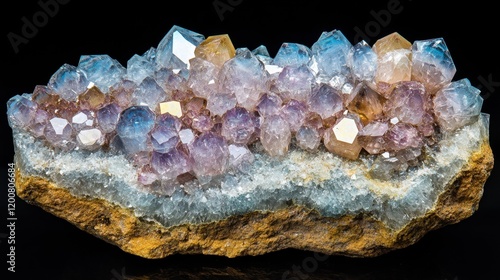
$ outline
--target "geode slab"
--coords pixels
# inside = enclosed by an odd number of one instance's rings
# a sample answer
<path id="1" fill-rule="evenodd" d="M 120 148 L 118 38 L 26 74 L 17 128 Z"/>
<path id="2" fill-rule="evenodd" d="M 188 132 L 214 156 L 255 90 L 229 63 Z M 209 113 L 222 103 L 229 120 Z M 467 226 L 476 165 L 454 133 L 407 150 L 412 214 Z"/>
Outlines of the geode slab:
<path id="1" fill-rule="evenodd" d="M 64 65 L 53 75 L 47 86 L 37 86 L 32 94 L 15 95 L 8 103 L 8 119 L 13 131 L 15 154 L 17 194 L 23 199 L 130 253 L 147 258 L 161 258 L 174 254 L 204 254 L 228 256 L 257 255 L 288 248 L 351 256 L 375 256 L 413 244 L 429 231 L 466 219 L 478 208 L 484 185 L 493 167 L 493 156 L 489 143 L 489 116 L 481 112 L 482 98 L 467 80 L 451 81 L 456 70 L 442 38 L 410 43 L 396 33 L 380 39 L 372 48 L 364 42 L 352 46 L 340 31 L 324 32 L 311 48 L 296 43 L 284 43 L 273 59 L 263 46 L 251 51 L 245 48 L 234 49 L 227 34 L 208 37 L 174 26 L 156 48 L 132 57 L 125 68 L 107 55 L 82 56 L 78 66 Z"/>

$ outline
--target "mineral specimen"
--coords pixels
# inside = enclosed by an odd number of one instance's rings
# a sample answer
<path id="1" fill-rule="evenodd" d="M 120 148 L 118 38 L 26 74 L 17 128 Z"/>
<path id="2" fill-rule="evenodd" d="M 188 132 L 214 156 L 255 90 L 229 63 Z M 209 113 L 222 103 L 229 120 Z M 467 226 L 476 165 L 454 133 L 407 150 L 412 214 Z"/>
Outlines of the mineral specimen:
<path id="1" fill-rule="evenodd" d="M 352 45 L 339 30 L 324 32 L 311 47 L 295 43 L 284 43 L 273 58 L 263 45 L 252 51 L 246 48 L 235 49 L 228 35 L 205 36 L 174 25 L 156 48 L 132 57 L 125 67 L 107 55 L 84 55 L 77 66 L 65 64 L 55 72 L 46 86 L 36 86 L 33 93 L 13 96 L 8 103 L 8 121 L 13 130 L 19 196 L 132 253 L 149 258 L 158 258 L 177 253 L 200 253 L 232 256 L 255 255 L 286 248 L 298 248 L 333 254 L 372 256 L 413 244 L 428 231 L 466 218 L 475 211 L 493 164 L 488 137 L 489 117 L 481 112 L 482 98 L 467 79 L 452 81 L 456 70 L 449 51 L 442 38 L 409 42 L 396 32 L 378 40 L 372 48 L 364 41 Z"/>

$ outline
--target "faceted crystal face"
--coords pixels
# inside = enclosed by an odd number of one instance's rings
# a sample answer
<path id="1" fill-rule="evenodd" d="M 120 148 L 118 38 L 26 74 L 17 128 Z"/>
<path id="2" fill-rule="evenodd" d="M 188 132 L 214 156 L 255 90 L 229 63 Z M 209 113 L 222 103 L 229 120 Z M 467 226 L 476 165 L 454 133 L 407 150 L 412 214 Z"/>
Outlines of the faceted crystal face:
<path id="1" fill-rule="evenodd" d="M 272 62 L 273 65 L 277 65 L 281 67 L 290 66 L 296 66 L 307 65 L 311 57 L 311 50 L 307 47 L 303 45 L 295 43 L 283 43 L 281 46 Z"/>
<path id="2" fill-rule="evenodd" d="M 155 115 L 147 106 L 134 106 L 123 111 L 118 122 L 116 131 L 128 153 L 133 154 L 138 152 L 147 150 L 147 146 L 148 134 L 154 126 L 155 120 Z"/>
<path id="3" fill-rule="evenodd" d="M 348 73 L 347 61 L 347 57 L 352 45 L 343 34 L 340 30 L 334 30 L 330 32 L 323 32 L 317 42 L 313 44 L 312 49 L 313 58 L 310 63 L 312 68 L 317 68 L 319 75 L 325 76 L 330 78 L 336 75 L 342 74 L 344 75 Z"/>
<path id="4" fill-rule="evenodd" d="M 400 121 L 415 125 L 419 125 L 422 122 L 428 106 L 430 106 L 425 88 L 422 83 L 411 81 L 407 82 L 402 82 L 397 84 L 393 91 L 389 100 L 385 104 L 384 111 L 389 118 L 396 118 Z"/>
<path id="5" fill-rule="evenodd" d="M 122 77 L 123 78 L 127 71 L 117 60 L 113 59 L 107 55 L 82 55 L 77 68 L 83 72 L 84 72 L 89 82 L 93 82 L 100 91 L 107 93 L 111 87 L 121 82 Z"/>
<path id="6" fill-rule="evenodd" d="M 143 57 L 136 54 L 129 59 L 127 63 L 127 73 L 126 78 L 131 81 L 137 84 L 141 84 L 141 83 L 145 78 L 154 76 L 155 67 L 154 63 Z"/>
<path id="7" fill-rule="evenodd" d="M 348 104 L 347 108 L 352 112 L 356 113 L 360 115 L 362 121 L 365 123 L 381 118 L 383 115 L 383 106 L 384 100 L 378 93 L 365 83 L 360 83 L 353 91 L 350 95 L 351 100 Z"/>
<path id="8" fill-rule="evenodd" d="M 386 55 L 386 54 L 395 50 L 405 49 L 410 50 L 412 46 L 412 44 L 398 33 L 394 31 L 394 33 L 388 35 L 376 41 L 373 47 L 373 51 L 379 56 L 377 57 L 382 57 Z"/>
<path id="9" fill-rule="evenodd" d="M 250 140 L 255 130 L 254 126 L 254 122 L 249 112 L 245 108 L 237 107 L 226 112 L 223 118 L 222 125 L 222 134 L 229 142 L 239 144 L 247 144 Z"/>
<path id="10" fill-rule="evenodd" d="M 293 99 L 300 101 L 307 102 L 311 94 L 312 87 L 315 81 L 315 77 L 313 73 L 310 68 L 304 65 L 299 66 L 287 66 L 283 68 L 275 82 L 275 86 L 278 94 L 282 99 L 287 100 Z"/>
<path id="11" fill-rule="evenodd" d="M 358 143 L 357 138 L 359 132 L 362 128 L 362 126 L 358 116 L 354 114 L 346 114 L 341 117 L 332 128 L 327 129 L 324 134 L 323 139 L 325 146 L 329 151 L 335 154 L 351 159 L 357 159 L 362 148 L 360 144 Z"/>
<path id="12" fill-rule="evenodd" d="M 367 167 L 373 179 L 387 179 L 418 165 L 432 146 L 461 129 L 477 122 L 481 113 L 482 99 L 477 89 L 466 79 L 452 81 L 456 68 L 443 38 L 416 41 L 412 44 L 397 33 L 381 38 L 372 47 L 363 41 L 353 46 L 339 30 L 324 32 L 311 47 L 296 43 L 283 43 L 273 58 L 263 44 L 251 51 L 246 47 L 235 48 L 228 35 L 205 36 L 174 25 L 158 46 L 129 58 L 126 68 L 108 55 L 83 55 L 77 67 L 65 64 L 54 73 L 46 85 L 37 85 L 32 94 L 19 95 L 10 99 L 7 105 L 8 123 L 17 131 L 25 131 L 55 150 L 113 153 L 124 156 L 137 171 L 137 183 L 147 191 L 162 195 L 171 195 L 179 189 L 192 194 L 192 186 L 222 181 L 229 186 L 235 182 L 225 182 L 227 174 L 247 173 L 259 167 L 253 164 L 271 156 L 275 161 L 295 159 L 297 154 L 288 155 L 289 150 L 311 153 L 328 152 L 336 156 L 371 164 Z"/>
<path id="13" fill-rule="evenodd" d="M 448 49 L 443 38 L 436 38 L 438 39 L 423 40 L 414 42 L 412 48 L 412 80 L 419 81 L 426 85 L 426 87 L 429 91 L 434 92 L 441 87 L 451 82 L 456 71 L 455 66 Z"/>
<path id="14" fill-rule="evenodd" d="M 317 113 L 324 119 L 328 118 L 341 111 L 343 107 L 342 100 L 337 91 L 331 87 L 325 84 L 321 85 L 321 86 L 314 90 L 309 100 L 309 109 L 313 112 Z"/>
<path id="15" fill-rule="evenodd" d="M 360 81 L 371 81 L 374 79 L 377 68 L 377 55 L 372 49 L 365 41 L 361 41 L 352 47 L 349 52 L 347 61 L 348 65 L 351 69 L 354 78 Z"/>
<path id="16" fill-rule="evenodd" d="M 391 84 L 396 83 L 400 81 L 411 81 L 411 68 L 412 64 L 411 57 L 411 51 L 406 49 L 398 49 L 393 51 L 388 52 L 382 56 L 378 56 L 378 66 L 375 78 L 376 82 L 381 82 Z"/>
<path id="17" fill-rule="evenodd" d="M 260 97 L 263 92 L 267 91 L 267 73 L 258 59 L 257 59 L 247 48 L 233 58 L 226 62 L 220 72 L 219 77 L 221 90 L 235 95 L 238 103 L 243 107 L 249 110 L 253 110 Z"/>
<path id="18" fill-rule="evenodd" d="M 50 79 L 48 85 L 50 89 L 62 98 L 68 101 L 74 101 L 77 99 L 78 95 L 85 91 L 89 83 L 85 73 L 73 66 L 72 65 L 64 64 L 53 75 Z"/>
<path id="19" fill-rule="evenodd" d="M 164 38 L 162 39 L 157 48 L 156 55 L 156 62 L 157 68 L 185 69 L 189 69 L 189 60 L 195 57 L 195 48 L 204 40 L 204 36 L 195 32 L 186 29 L 178 26 L 173 26 Z"/>
<path id="20" fill-rule="evenodd" d="M 264 119 L 264 120 L 260 128 L 261 132 L 260 134 L 261 142 L 264 148 L 271 156 L 276 157 L 281 157 L 285 156 L 288 150 L 291 139 L 291 132 L 288 123 L 281 116 L 277 115 L 273 115 Z"/>
<path id="21" fill-rule="evenodd" d="M 350 118 L 342 118 L 333 128 L 333 132 L 337 140 L 343 142 L 350 144 L 352 144 L 356 138 L 358 134 L 359 131 L 356 124 L 355 120 Z"/>
<path id="22" fill-rule="evenodd" d="M 203 59 L 212 63 L 218 67 L 220 67 L 228 60 L 234 57 L 236 53 L 235 49 L 228 35 L 224 33 L 224 35 L 209 36 L 196 47 L 195 52 L 195 56 L 199 58 Z"/>
<path id="23" fill-rule="evenodd" d="M 229 153 L 228 146 L 224 138 L 211 132 L 207 132 L 198 137 L 189 148 L 193 162 L 193 171 L 199 176 L 213 176 L 221 174 L 225 171 L 228 165 L 229 157 Z"/>
<path id="24" fill-rule="evenodd" d="M 480 113 L 483 101 L 482 97 L 479 95 L 480 91 L 471 85 L 467 78 L 451 83 L 439 90 L 436 94 L 434 101 L 434 111 L 441 128 L 447 131 L 452 131 L 476 121 Z"/>

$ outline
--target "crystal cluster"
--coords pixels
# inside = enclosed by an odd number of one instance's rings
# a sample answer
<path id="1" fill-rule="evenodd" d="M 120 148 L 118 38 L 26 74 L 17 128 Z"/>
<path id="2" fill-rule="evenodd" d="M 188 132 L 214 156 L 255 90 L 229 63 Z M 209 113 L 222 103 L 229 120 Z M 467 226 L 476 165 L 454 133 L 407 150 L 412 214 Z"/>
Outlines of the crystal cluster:
<path id="1" fill-rule="evenodd" d="M 173 182 L 180 183 L 196 179 L 203 183 L 228 172 L 245 172 L 245 166 L 253 162 L 255 153 L 262 151 L 279 160 L 294 148 L 314 153 L 322 149 L 349 160 L 357 160 L 361 157 L 373 157 L 372 176 L 379 179 L 389 179 L 394 172 L 405 171 L 409 166 L 418 165 L 424 146 L 433 146 L 441 137 L 476 121 L 481 113 L 482 97 L 467 79 L 452 81 L 456 70 L 448 49 L 442 38 L 409 42 L 396 32 L 380 39 L 371 47 L 364 41 L 352 45 L 339 30 L 324 32 L 311 47 L 295 43 L 283 43 L 275 56 L 271 58 L 265 46 L 261 46 L 252 51 L 246 48 L 235 48 L 227 35 L 205 36 L 174 25 L 157 47 L 131 58 L 125 67 L 107 55 L 83 55 L 77 66 L 65 64 L 54 73 L 47 85 L 36 86 L 33 93 L 14 96 L 8 103 L 8 117 L 11 127 L 28 131 L 55 149 L 66 151 L 72 150 L 99 151 L 125 154 L 137 171 L 137 179 L 140 184 L 154 190 Z"/>

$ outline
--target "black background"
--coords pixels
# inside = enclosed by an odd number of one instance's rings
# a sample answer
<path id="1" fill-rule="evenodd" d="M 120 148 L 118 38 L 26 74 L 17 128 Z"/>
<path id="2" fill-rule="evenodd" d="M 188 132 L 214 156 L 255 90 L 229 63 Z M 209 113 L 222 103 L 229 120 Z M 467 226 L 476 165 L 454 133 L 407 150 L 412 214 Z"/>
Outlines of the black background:
<path id="1" fill-rule="evenodd" d="M 497 95 L 500 90 L 500 59 L 498 43 L 498 11 L 486 1 L 476 1 L 444 5 L 429 1 L 343 1 L 253 1 L 249 0 L 165 1 L 161 4 L 150 1 L 120 1 L 112 4 L 102 1 L 71 0 L 66 5 L 59 4 L 59 11 L 40 26 L 27 43 L 20 44 L 17 54 L 8 39 L 9 31 L 22 36 L 23 16 L 33 23 L 33 15 L 42 10 L 37 1 L 19 1 L 1 7 L 1 44 L 0 101 L 2 130 L 0 211 L 0 276 L 4 271 L 9 279 L 279 279 L 294 266 L 313 256 L 312 252 L 287 250 L 262 256 L 231 259 L 220 257 L 195 255 L 171 256 L 161 260 L 147 260 L 123 252 L 118 248 L 80 230 L 70 224 L 18 199 L 16 213 L 16 273 L 7 273 L 6 254 L 7 164 L 13 160 L 12 135 L 5 116 L 6 101 L 13 95 L 32 92 L 35 85 L 47 83 L 51 75 L 64 63 L 76 65 L 81 54 L 108 54 L 125 65 L 130 57 L 136 53 L 141 54 L 152 46 L 156 46 L 173 25 L 178 25 L 205 35 L 229 34 L 235 47 L 246 47 L 252 49 L 262 44 L 266 45 L 273 57 L 283 42 L 297 42 L 311 47 L 323 31 L 341 30 L 351 42 L 355 42 L 357 29 L 366 30 L 370 45 L 381 37 L 396 31 L 410 41 L 443 37 L 449 48 L 457 68 L 455 79 L 468 78 L 472 84 L 481 89 L 485 100 L 482 111 L 491 114 L 490 141 L 495 155 L 500 142 L 496 128 L 499 118 L 494 109 L 499 103 Z M 500 266 L 498 229 L 500 209 L 498 202 L 500 192 L 496 184 L 499 179 L 495 169 L 485 186 L 479 210 L 471 217 L 457 224 L 448 226 L 428 234 L 415 245 L 376 258 L 356 259 L 341 257 L 329 257 L 301 277 L 311 279 L 499 279 Z M 398 11 L 378 22 L 376 14 L 394 2 L 399 2 Z M 216 12 L 213 2 L 232 5 L 229 10 Z"/>

